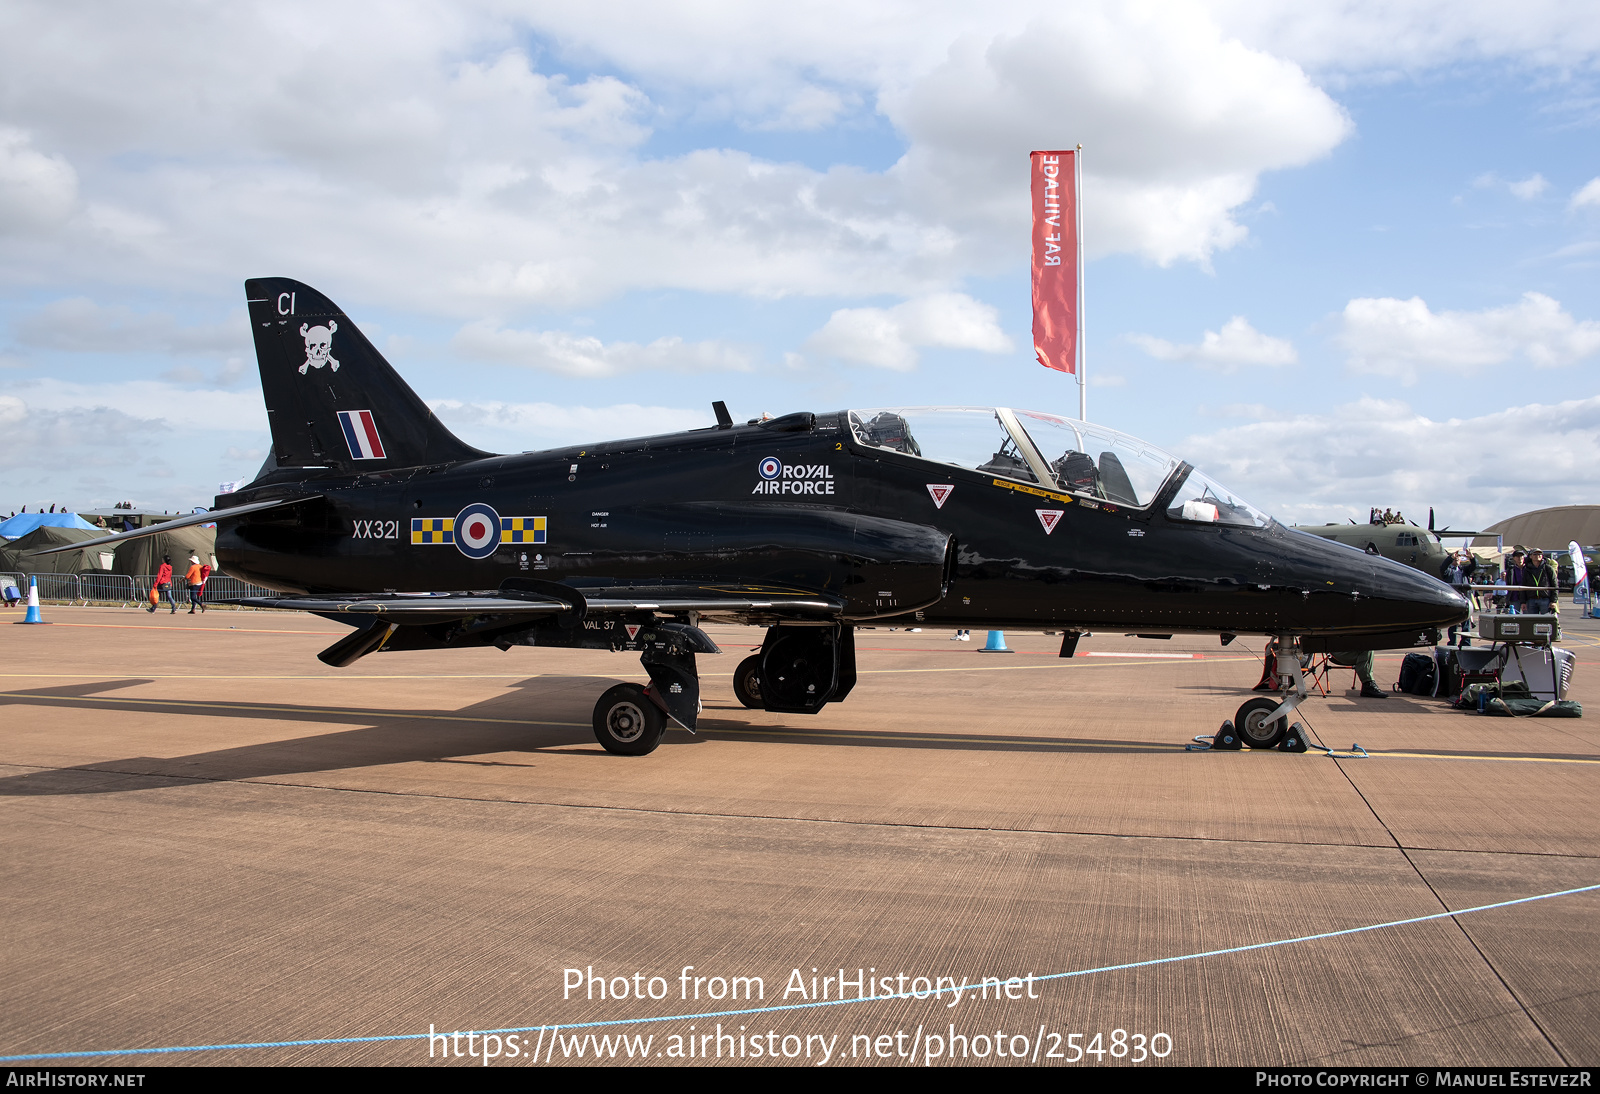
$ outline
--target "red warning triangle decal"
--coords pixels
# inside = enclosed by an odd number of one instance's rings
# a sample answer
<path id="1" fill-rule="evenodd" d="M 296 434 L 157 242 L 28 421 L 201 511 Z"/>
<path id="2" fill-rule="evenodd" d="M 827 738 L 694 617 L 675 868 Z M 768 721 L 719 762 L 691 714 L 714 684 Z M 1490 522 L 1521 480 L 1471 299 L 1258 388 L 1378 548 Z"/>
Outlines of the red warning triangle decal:
<path id="1" fill-rule="evenodd" d="M 628 635 L 629 640 L 635 640 L 643 625 L 625 625 L 625 629 Z"/>
<path id="2" fill-rule="evenodd" d="M 953 484 L 927 484 L 927 488 L 937 508 L 941 510 L 943 505 L 953 490 Z"/>
<path id="3" fill-rule="evenodd" d="M 1060 509 L 1036 509 L 1035 511 L 1047 535 L 1051 534 L 1065 511 Z"/>

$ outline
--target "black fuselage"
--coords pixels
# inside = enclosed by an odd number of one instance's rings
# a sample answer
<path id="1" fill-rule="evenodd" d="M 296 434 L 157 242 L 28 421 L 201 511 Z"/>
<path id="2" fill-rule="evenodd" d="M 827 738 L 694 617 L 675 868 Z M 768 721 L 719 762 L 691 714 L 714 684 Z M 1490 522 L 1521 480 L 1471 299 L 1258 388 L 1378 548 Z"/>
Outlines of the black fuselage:
<path id="1" fill-rule="evenodd" d="M 307 493 L 321 500 L 222 524 L 216 552 L 226 572 L 286 592 L 325 594 L 497 589 L 506 578 L 531 577 L 579 586 L 739 583 L 828 593 L 844 601 L 844 621 L 907 617 L 954 627 L 1135 630 L 1141 633 L 1242 633 L 1342 636 L 1382 649 L 1378 636 L 1425 630 L 1460 620 L 1466 604 L 1445 585 L 1402 565 L 1278 525 L 1250 527 L 1179 520 L 1166 512 L 1181 472 L 1143 509 L 1087 498 L 858 443 L 843 413 L 721 428 L 359 475 L 280 468 L 219 505 Z M 485 536 L 489 509 L 502 522 L 492 543 Z"/>

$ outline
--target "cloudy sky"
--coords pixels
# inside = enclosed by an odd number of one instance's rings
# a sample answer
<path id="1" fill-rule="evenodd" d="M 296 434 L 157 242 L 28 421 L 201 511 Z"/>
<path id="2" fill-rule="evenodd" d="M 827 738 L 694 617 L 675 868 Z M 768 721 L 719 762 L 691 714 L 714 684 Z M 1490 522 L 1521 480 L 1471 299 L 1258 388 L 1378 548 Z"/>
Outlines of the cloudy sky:
<path id="1" fill-rule="evenodd" d="M 1439 0 L 961 3 L 404 2 L 87 5 L 0 0 L 0 507 L 209 504 L 217 482 L 254 475 L 268 444 L 241 288 L 247 276 L 294 276 L 335 299 L 464 440 L 510 452 L 706 424 L 715 398 L 740 415 L 902 404 L 999 404 L 1075 413 L 1076 387 L 1032 362 L 1028 279 L 1028 150 L 1084 145 L 1089 417 L 1170 448 L 1286 521 L 1337 520 L 1380 505 L 1467 526 L 1542 506 L 1600 500 L 1600 10 L 1585 2 Z"/>

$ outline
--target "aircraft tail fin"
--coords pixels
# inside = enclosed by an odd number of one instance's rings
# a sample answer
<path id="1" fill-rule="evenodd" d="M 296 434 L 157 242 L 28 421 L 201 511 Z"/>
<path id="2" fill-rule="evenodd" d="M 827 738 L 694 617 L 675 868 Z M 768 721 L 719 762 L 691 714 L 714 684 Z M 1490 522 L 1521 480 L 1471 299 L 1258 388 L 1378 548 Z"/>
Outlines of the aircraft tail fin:
<path id="1" fill-rule="evenodd" d="M 444 426 L 340 308 L 312 287 L 284 277 L 246 280 L 248 306 L 273 444 L 272 464 L 279 468 L 302 467 L 358 472 L 453 462 L 489 455 L 460 441 Z"/>

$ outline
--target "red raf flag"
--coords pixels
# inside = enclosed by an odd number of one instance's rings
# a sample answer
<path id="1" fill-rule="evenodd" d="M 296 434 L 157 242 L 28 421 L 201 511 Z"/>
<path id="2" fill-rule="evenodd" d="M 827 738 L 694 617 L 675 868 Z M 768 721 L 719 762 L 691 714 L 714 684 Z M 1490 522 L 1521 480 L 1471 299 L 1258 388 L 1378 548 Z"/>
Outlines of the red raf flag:
<path id="1" fill-rule="evenodd" d="M 1069 373 L 1077 372 L 1078 292 L 1078 243 L 1074 151 L 1033 151 L 1031 157 L 1033 338 L 1036 355 L 1041 365 Z"/>

